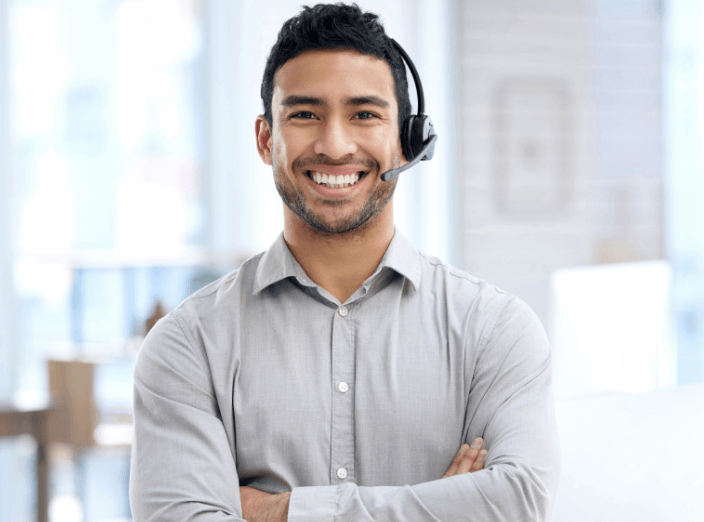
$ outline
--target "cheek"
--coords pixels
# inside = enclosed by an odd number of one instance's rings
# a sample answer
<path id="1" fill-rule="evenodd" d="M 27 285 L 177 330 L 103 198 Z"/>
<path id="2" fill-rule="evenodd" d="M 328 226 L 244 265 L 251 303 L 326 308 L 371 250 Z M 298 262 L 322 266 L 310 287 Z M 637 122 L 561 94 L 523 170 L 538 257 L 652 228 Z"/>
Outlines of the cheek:
<path id="1" fill-rule="evenodd" d="M 397 129 L 393 129 L 389 129 L 387 128 L 380 131 L 375 138 L 375 142 L 380 150 L 382 146 L 387 153 L 388 154 L 390 150 L 394 156 L 398 150 L 399 154 L 401 150 L 400 134 Z"/>
<path id="2" fill-rule="evenodd" d="M 271 149 L 273 155 L 278 155 L 282 153 L 282 147 L 285 147 L 285 142 L 282 138 L 281 134 L 278 130 L 274 130 L 271 135 L 270 139 L 270 143 Z"/>
<path id="3" fill-rule="evenodd" d="M 290 165 L 294 160 L 303 155 L 305 151 L 305 141 L 302 136 L 292 132 L 287 132 L 285 128 L 281 131 L 276 131 L 273 136 L 273 146 L 272 150 L 274 154 L 276 154 L 280 161 L 285 161 L 287 165 Z"/>
<path id="4" fill-rule="evenodd" d="M 401 143 L 398 135 L 391 132 L 386 132 L 382 135 L 378 136 L 378 138 L 375 142 L 371 143 L 369 151 L 373 153 L 374 157 L 384 165 L 385 163 L 390 162 L 394 168 L 399 164 L 402 153 Z"/>
<path id="5" fill-rule="evenodd" d="M 275 133 L 271 139 L 271 143 L 272 165 L 275 167 L 283 165 L 284 166 L 288 164 L 287 157 L 287 150 L 286 141 L 282 137 L 280 133 Z"/>

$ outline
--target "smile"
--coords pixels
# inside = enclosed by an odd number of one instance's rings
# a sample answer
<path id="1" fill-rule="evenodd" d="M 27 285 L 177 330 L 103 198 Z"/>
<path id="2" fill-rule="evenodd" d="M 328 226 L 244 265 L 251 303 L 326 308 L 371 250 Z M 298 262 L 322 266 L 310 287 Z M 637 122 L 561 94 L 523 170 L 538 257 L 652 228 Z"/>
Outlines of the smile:
<path id="1" fill-rule="evenodd" d="M 312 170 L 308 170 L 306 173 L 311 180 L 320 185 L 324 185 L 330 188 L 344 188 L 354 186 L 367 172 L 362 171 L 349 174 L 337 175 L 322 173 Z"/>

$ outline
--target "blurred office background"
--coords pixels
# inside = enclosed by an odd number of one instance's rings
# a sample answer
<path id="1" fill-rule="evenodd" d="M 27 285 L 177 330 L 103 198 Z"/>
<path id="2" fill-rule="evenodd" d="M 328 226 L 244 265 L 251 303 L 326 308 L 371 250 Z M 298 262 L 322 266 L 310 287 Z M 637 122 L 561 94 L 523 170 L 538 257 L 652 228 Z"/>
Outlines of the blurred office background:
<path id="1" fill-rule="evenodd" d="M 387 31 L 407 49 L 421 73 L 429 113 L 440 136 L 436 157 L 403 175 L 395 199 L 397 227 L 423 250 L 527 300 L 543 322 L 553 345 L 555 386 L 565 468 L 553 520 L 700 521 L 704 516 L 692 492 L 704 491 L 704 456 L 697 436 L 704 428 L 704 134 L 704 5 L 699 0 L 363 0 L 361 6 L 380 13 Z M 301 0 L 0 0 L 0 405 L 0 412 L 40 410 L 53 393 L 53 405 L 85 433 L 68 425 L 47 447 L 49 519 L 54 522 L 130 521 L 128 497 L 132 365 L 149 318 L 176 307 L 186 296 L 269 246 L 282 228 L 281 206 L 268 167 L 260 163 L 254 144 L 254 119 L 261 111 L 259 87 L 266 57 L 283 21 L 299 11 Z M 37 509 L 38 447 L 32 436 L 0 438 L 0 522 L 33 520 Z"/>

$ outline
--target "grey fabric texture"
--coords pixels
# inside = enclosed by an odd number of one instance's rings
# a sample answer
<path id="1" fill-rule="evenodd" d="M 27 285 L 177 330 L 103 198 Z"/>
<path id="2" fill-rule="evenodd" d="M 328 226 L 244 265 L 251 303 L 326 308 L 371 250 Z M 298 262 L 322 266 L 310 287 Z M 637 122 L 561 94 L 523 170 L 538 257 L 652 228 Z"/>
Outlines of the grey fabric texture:
<path id="1" fill-rule="evenodd" d="M 268 251 L 249 259 L 236 271 L 196 292 L 157 324 L 143 342 L 134 374 L 134 440 L 129 495 L 135 521 L 241 521 L 240 484 L 272 493 L 292 491 L 288 521 L 521 521 L 548 520 L 558 485 L 560 458 L 551 388 L 551 353 L 543 328 L 529 306 L 487 283 L 422 254 L 397 231 L 376 272 L 343 304 L 309 279 L 280 236 Z M 483 471 L 441 479 L 461 444 L 481 435 L 489 452 Z"/>

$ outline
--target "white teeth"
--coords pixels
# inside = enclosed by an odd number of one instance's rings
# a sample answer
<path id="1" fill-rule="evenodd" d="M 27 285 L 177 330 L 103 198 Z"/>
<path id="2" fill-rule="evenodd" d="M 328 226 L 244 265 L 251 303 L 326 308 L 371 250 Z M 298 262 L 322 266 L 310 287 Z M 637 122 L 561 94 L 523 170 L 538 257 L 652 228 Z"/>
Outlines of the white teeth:
<path id="1" fill-rule="evenodd" d="M 343 175 L 329 175 L 324 173 L 322 174 L 316 171 L 309 171 L 309 177 L 318 184 L 322 184 L 332 188 L 343 188 L 354 185 L 360 178 L 360 173 L 356 173 Z"/>

